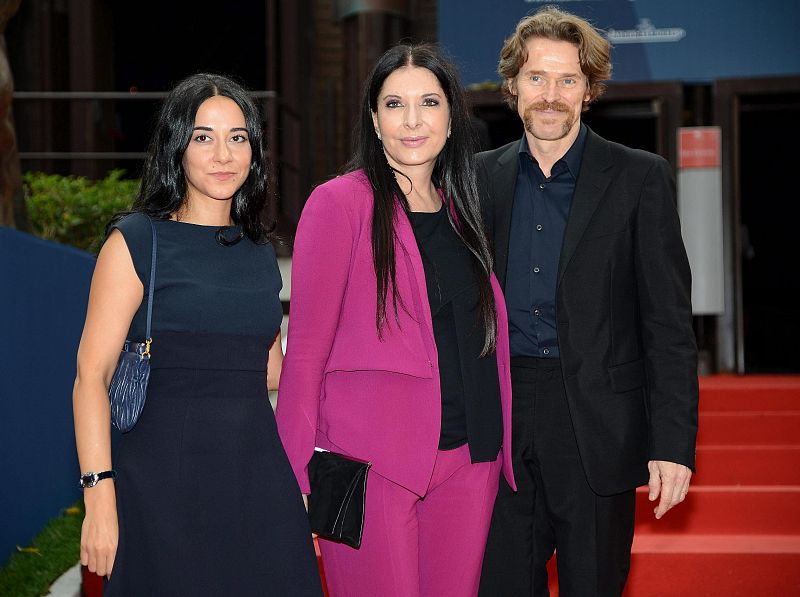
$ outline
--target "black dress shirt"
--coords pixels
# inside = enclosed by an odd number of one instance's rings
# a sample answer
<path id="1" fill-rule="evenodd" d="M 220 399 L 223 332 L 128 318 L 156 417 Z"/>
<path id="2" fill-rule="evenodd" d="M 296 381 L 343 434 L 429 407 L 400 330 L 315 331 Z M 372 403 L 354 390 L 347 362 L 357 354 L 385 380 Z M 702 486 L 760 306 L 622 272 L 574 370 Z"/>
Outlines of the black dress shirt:
<path id="1" fill-rule="evenodd" d="M 508 308 L 510 345 L 511 356 L 555 358 L 559 356 L 556 328 L 555 303 L 558 264 L 566 225 L 580 167 L 586 136 L 586 126 L 581 124 L 579 135 L 566 154 L 553 165 L 550 178 L 545 176 L 529 149 L 526 136 L 521 139 L 519 153 L 519 169 L 512 211 L 505 293 Z"/>
<path id="2" fill-rule="evenodd" d="M 468 443 L 472 462 L 495 461 L 502 441 L 502 414 L 496 357 L 494 353 L 481 357 L 485 334 L 479 308 L 479 289 L 473 265 L 474 257 L 452 227 L 444 207 L 435 213 L 413 212 L 408 214 L 422 258 L 430 307 L 440 375 L 442 414 L 439 450 L 449 450 Z"/>

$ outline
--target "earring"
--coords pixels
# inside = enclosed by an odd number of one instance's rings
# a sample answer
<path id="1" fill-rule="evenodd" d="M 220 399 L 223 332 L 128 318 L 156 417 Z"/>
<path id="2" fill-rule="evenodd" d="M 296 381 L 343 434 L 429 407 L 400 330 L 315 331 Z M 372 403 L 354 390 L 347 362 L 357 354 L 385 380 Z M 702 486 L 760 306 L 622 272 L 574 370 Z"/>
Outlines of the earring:
<path id="1" fill-rule="evenodd" d="M 382 141 L 382 139 L 380 131 L 376 128 L 375 130 L 377 137 L 379 141 Z"/>

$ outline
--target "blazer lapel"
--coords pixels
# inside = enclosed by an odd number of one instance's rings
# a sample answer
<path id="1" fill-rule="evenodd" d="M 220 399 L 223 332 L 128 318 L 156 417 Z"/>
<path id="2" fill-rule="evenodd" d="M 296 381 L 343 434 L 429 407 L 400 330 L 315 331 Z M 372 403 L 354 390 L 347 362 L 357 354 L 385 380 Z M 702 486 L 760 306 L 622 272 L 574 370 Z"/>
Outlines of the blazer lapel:
<path id="1" fill-rule="evenodd" d="M 602 198 L 610 182 L 612 162 L 608 143 L 590 130 L 588 130 L 580 170 L 572 200 L 560 256 L 557 283 L 559 285 L 566 269 L 585 230 Z"/>
<path id="2" fill-rule="evenodd" d="M 404 298 L 406 308 L 411 308 L 414 312 L 412 319 L 419 324 L 417 328 L 427 352 L 428 361 L 438 362 L 438 355 L 433 334 L 432 316 L 427 291 L 427 287 L 424 269 L 421 256 L 411 224 L 399 201 L 395 201 L 395 232 L 397 241 L 395 254 L 396 268 L 400 259 L 404 261 L 408 275 L 408 280 L 410 295 Z M 402 281 L 397 279 L 398 287 L 402 294 Z"/>
<path id="3" fill-rule="evenodd" d="M 511 143 L 506 151 L 502 152 L 495 163 L 487 165 L 491 197 L 494 210 L 494 246 L 495 268 L 496 274 L 501 287 L 505 288 L 511 219 L 515 190 L 519 167 L 519 159 L 518 155 L 519 143 Z"/>

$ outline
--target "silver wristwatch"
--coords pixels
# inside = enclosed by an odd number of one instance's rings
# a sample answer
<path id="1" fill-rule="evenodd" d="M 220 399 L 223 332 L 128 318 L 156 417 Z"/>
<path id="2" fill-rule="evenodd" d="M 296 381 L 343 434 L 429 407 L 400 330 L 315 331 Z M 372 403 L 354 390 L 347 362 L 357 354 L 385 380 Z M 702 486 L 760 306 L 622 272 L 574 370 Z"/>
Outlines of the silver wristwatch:
<path id="1" fill-rule="evenodd" d="M 108 471 L 96 472 L 87 472 L 82 474 L 79 480 L 79 486 L 84 489 L 93 487 L 101 480 L 109 478 L 114 479 L 117 473 L 113 470 L 106 470 Z"/>

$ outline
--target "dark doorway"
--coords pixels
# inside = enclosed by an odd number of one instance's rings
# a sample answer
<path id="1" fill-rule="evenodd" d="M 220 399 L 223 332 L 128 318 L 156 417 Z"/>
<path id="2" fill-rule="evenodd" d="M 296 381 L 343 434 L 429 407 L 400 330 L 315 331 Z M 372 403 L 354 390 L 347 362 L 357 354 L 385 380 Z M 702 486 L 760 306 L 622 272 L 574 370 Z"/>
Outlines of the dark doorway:
<path id="1" fill-rule="evenodd" d="M 768 95 L 740 96 L 739 111 L 739 160 L 741 191 L 741 249 L 744 355 L 746 372 L 800 372 L 800 350 L 797 345 L 800 334 L 800 256 L 796 243 L 800 218 L 800 200 L 793 176 L 797 156 L 796 141 L 800 132 L 800 93 L 777 93 Z"/>
<path id="2" fill-rule="evenodd" d="M 200 10 L 187 4 L 152 0 L 111 3 L 112 20 L 114 89 L 119 91 L 164 92 L 187 75 L 202 72 L 212 72 L 229 75 L 254 91 L 266 90 L 267 62 L 266 42 L 267 28 L 265 2 L 234 0 L 224 3 L 222 15 Z M 152 129 L 153 119 L 159 100 L 129 100 L 115 102 L 115 123 L 113 132 L 116 152 L 144 152 Z M 139 176 L 139 160 L 118 162 L 117 166 L 125 168 L 131 176 Z"/>
<path id="3" fill-rule="evenodd" d="M 473 113 L 476 118 L 476 131 L 480 140 L 479 149 L 483 151 L 499 147 L 514 140 L 519 140 L 523 132 L 523 127 L 518 115 L 509 108 L 503 98 L 500 91 L 488 90 L 474 90 L 467 93 L 472 106 Z"/>
<path id="4" fill-rule="evenodd" d="M 583 114 L 582 119 L 594 132 L 607 139 L 631 147 L 655 153 L 659 151 L 658 133 L 659 127 L 659 115 L 652 101 L 642 100 L 613 100 L 596 104 Z"/>

